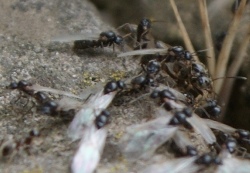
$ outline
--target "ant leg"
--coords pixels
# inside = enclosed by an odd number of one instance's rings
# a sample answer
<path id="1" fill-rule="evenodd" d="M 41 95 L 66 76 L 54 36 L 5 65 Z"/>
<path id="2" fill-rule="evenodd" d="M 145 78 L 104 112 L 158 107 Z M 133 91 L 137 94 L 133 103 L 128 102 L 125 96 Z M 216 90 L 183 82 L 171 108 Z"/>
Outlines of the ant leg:
<path id="1" fill-rule="evenodd" d="M 126 25 L 131 33 L 136 33 L 137 27 L 138 26 L 133 24 L 127 23 L 126 23 L 122 25 L 115 29 L 118 30 L 119 30 L 126 27 Z"/>
<path id="2" fill-rule="evenodd" d="M 242 155 L 241 156 L 244 158 L 245 157 L 247 153 L 247 149 L 243 147 L 239 147 L 238 149 L 237 147 L 236 154 Z"/>
<path id="3" fill-rule="evenodd" d="M 31 101 L 32 105 L 33 106 L 29 106 L 31 107 L 23 114 L 28 114 L 30 111 L 31 113 L 31 110 L 35 107 L 36 103 L 33 101 Z"/>

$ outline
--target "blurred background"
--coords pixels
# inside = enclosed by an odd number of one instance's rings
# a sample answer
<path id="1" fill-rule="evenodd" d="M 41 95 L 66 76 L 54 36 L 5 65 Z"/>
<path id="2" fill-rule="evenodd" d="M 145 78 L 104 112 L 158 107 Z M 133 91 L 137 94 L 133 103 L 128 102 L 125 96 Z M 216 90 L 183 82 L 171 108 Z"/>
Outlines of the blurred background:
<path id="1" fill-rule="evenodd" d="M 169 1 L 155 0 L 136 0 L 138 1 L 130 0 L 123 1 L 121 0 L 111 0 L 107 1 L 99 0 L 89 0 L 94 3 L 99 10 L 104 21 L 112 24 L 115 28 L 120 26 L 125 23 L 129 23 L 138 24 L 142 18 L 147 18 L 163 22 L 156 22 L 152 24 L 152 33 L 155 38 L 171 45 L 179 45 L 184 46 L 181 34 L 178 28 L 178 25 Z M 220 105 L 226 110 L 225 115 L 222 121 L 236 128 L 242 128 L 250 130 L 250 63 L 249 59 L 250 51 L 250 46 L 248 46 L 244 62 L 237 75 L 247 77 L 248 81 L 239 80 L 235 80 L 228 104 L 226 107 L 222 104 Z M 207 0 L 208 12 L 215 52 L 218 55 L 220 48 L 229 26 L 234 16 L 237 5 L 240 1 L 230 0 Z M 198 0 L 175 0 L 182 19 L 196 51 L 206 49 L 204 42 L 204 37 L 198 4 Z M 247 8 L 237 32 L 236 38 L 233 44 L 233 47 L 231 51 L 230 58 L 234 58 L 235 57 L 240 44 L 247 31 L 250 21 L 250 4 L 248 0 Z M 204 54 L 199 55 L 201 61 L 205 63 L 207 58 Z"/>

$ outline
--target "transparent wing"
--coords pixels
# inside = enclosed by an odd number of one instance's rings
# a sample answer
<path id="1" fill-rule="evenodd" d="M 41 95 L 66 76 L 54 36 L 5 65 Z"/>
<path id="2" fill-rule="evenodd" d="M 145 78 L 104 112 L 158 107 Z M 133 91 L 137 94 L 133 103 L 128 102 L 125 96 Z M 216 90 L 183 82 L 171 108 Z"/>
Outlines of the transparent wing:
<path id="1" fill-rule="evenodd" d="M 101 33 L 77 33 L 79 34 L 65 35 L 59 35 L 52 38 L 51 39 L 52 42 L 68 42 L 80 40 L 98 40 L 99 38 L 99 34 Z"/>
<path id="2" fill-rule="evenodd" d="M 80 102 L 74 99 L 66 97 L 65 97 L 60 100 L 56 101 L 57 105 L 58 103 L 58 108 L 56 109 L 61 110 L 62 110 L 66 111 L 72 109 L 77 109 L 81 107 L 82 103 L 83 102 Z"/>
<path id="3" fill-rule="evenodd" d="M 117 92 L 115 91 L 107 94 L 103 94 L 103 90 L 102 90 L 89 99 L 87 103 L 85 103 L 75 116 L 71 123 L 70 124 L 68 130 L 68 135 L 73 139 L 71 140 L 76 140 L 81 138 L 85 132 L 84 128 L 85 129 L 93 124 L 96 117 L 97 116 L 100 114 L 102 110 L 106 109 L 112 101 L 115 96 Z"/>
<path id="4" fill-rule="evenodd" d="M 96 168 L 100 160 L 105 143 L 107 134 L 107 130 L 103 128 L 98 130 L 94 127 L 89 127 L 91 128 L 86 129 L 86 132 L 81 141 L 78 149 L 74 157 L 73 158 L 71 166 L 72 173 L 93 173 Z"/>
<path id="5" fill-rule="evenodd" d="M 171 47 L 173 47 L 159 40 L 158 40 L 154 42 L 156 43 L 155 44 L 156 48 L 162 48 L 167 49 Z"/>
<path id="6" fill-rule="evenodd" d="M 127 132 L 126 133 L 122 138 L 120 144 L 120 146 L 123 151 L 124 155 L 132 161 L 141 158 L 147 158 L 151 156 L 154 152 L 155 150 L 172 137 L 177 130 L 179 128 L 175 127 L 171 127 L 167 126 L 167 125 L 171 118 L 165 110 L 161 109 L 157 112 L 161 114 L 166 114 L 166 115 L 158 118 L 149 122 L 137 125 L 133 125 L 127 128 Z"/>
<path id="7" fill-rule="evenodd" d="M 201 134 L 206 142 L 209 144 L 214 144 L 212 143 L 216 142 L 216 138 L 213 132 L 212 131 L 205 122 L 205 120 L 199 117 L 195 114 L 193 114 L 192 117 L 186 119 L 190 123 L 197 133 Z"/>
<path id="8" fill-rule="evenodd" d="M 135 55 L 141 55 L 154 54 L 159 53 L 166 54 L 168 49 L 146 49 L 142 50 L 139 50 L 127 52 L 119 54 L 118 57 L 132 56 Z"/>
<path id="9" fill-rule="evenodd" d="M 219 122 L 208 119 L 206 119 L 204 120 L 209 127 L 213 129 L 219 130 L 225 133 L 232 133 L 236 131 L 236 129 L 234 128 Z"/>
<path id="10" fill-rule="evenodd" d="M 219 166 L 218 167 L 216 171 L 214 172 L 217 173 L 249 173 L 250 169 L 250 162 L 249 160 L 245 160 L 233 157 L 227 157 L 229 158 L 224 158 L 223 160 L 223 164 Z"/>
<path id="11" fill-rule="evenodd" d="M 190 157 L 192 158 L 188 158 L 174 159 L 169 161 L 163 162 L 165 163 L 151 165 L 140 171 L 138 172 L 141 173 L 169 173 L 167 172 L 176 173 L 184 173 L 182 172 L 188 173 L 192 173 L 196 172 L 200 169 L 199 166 L 194 164 L 196 157 Z"/>
<path id="12" fill-rule="evenodd" d="M 171 138 L 178 128 L 176 127 L 166 127 L 166 128 L 155 130 L 143 130 L 136 132 L 133 134 L 127 134 L 127 136 L 125 136 L 123 140 L 126 144 L 126 146 L 125 147 L 123 143 L 124 148 L 122 147 L 124 155 L 131 161 L 136 160 L 142 158 L 142 159 L 146 159 L 150 157 L 155 151 L 160 146 Z"/>
<path id="13" fill-rule="evenodd" d="M 172 117 L 172 115 L 169 111 L 168 113 L 164 108 L 159 108 L 156 110 L 156 114 L 158 118 L 155 119 L 142 124 L 132 125 L 127 128 L 127 132 L 129 133 L 133 133 L 137 131 L 146 130 L 155 130 L 167 127 L 167 125 Z"/>
<path id="14" fill-rule="evenodd" d="M 187 136 L 183 131 L 178 130 L 173 137 L 173 139 L 175 143 L 181 150 L 185 152 L 186 151 L 186 147 L 189 146 L 193 145 L 192 144 L 190 140 Z"/>
<path id="15" fill-rule="evenodd" d="M 56 94 L 62 95 L 75 98 L 79 99 L 83 99 L 81 97 L 74 94 L 68 92 L 55 89 L 47 87 L 44 87 L 37 84 L 33 84 L 35 85 L 29 86 L 29 87 L 34 90 L 37 91 L 42 91 L 51 93 Z"/>
<path id="16" fill-rule="evenodd" d="M 160 84 L 157 88 L 154 89 L 161 90 L 162 90 L 166 89 L 170 91 L 170 92 L 174 94 L 177 99 L 177 100 L 186 101 L 187 99 L 185 95 L 184 95 L 180 92 L 174 89 L 164 85 Z"/>

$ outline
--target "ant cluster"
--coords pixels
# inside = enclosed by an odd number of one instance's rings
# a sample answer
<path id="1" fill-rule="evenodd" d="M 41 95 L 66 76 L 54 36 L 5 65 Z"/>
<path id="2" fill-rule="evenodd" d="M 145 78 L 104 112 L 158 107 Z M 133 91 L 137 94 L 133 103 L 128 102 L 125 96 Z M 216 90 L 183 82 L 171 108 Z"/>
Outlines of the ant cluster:
<path id="1" fill-rule="evenodd" d="M 11 83 L 8 89 L 16 89 L 25 94 L 34 98 L 38 105 L 38 112 L 52 116 L 57 115 L 63 119 L 72 120 L 67 131 L 69 137 L 73 140 L 81 140 L 78 148 L 71 164 L 71 169 L 73 173 L 82 172 L 94 172 L 101 158 L 107 135 L 107 128 L 104 126 L 109 123 L 110 113 L 106 110 L 114 98 L 119 96 L 120 93 L 138 91 L 143 94 L 138 99 L 148 96 L 155 108 L 155 118 L 144 123 L 129 126 L 120 141 L 121 150 L 125 157 L 132 161 L 136 161 L 139 159 L 149 159 L 155 152 L 158 148 L 167 142 L 172 142 L 180 154 L 185 157 L 147 166 L 139 172 L 144 173 L 159 172 L 180 172 L 184 171 L 193 172 L 197 172 L 212 165 L 218 168 L 214 169 L 219 172 L 229 165 L 237 161 L 238 166 L 244 163 L 239 156 L 247 157 L 247 152 L 243 154 L 239 152 L 243 145 L 250 143 L 250 132 L 242 129 L 236 129 L 216 121 L 220 114 L 221 108 L 217 103 L 213 89 L 213 83 L 206 66 L 194 58 L 195 55 L 186 50 L 181 46 L 171 46 L 159 41 L 154 41 L 154 47 L 150 48 L 148 43 L 151 41 L 150 34 L 152 23 L 149 19 L 143 19 L 136 25 L 127 23 L 118 28 L 129 27 L 129 32 L 123 37 L 112 31 L 107 31 L 100 33 L 96 39 L 88 38 L 74 40 L 73 50 L 77 51 L 89 48 L 103 48 L 113 46 L 113 51 L 116 44 L 124 50 L 127 35 L 134 42 L 131 47 L 134 51 L 126 52 L 119 54 L 118 57 L 137 55 L 141 56 L 140 64 L 141 68 L 140 74 L 133 78 L 122 81 L 110 81 L 96 93 L 90 93 L 88 98 L 83 98 L 70 93 L 40 86 L 23 80 Z M 201 153 L 187 136 L 191 131 L 201 135 L 205 142 L 210 148 L 208 153 Z M 67 98 L 59 100 L 53 100 L 44 92 L 49 92 L 79 99 L 73 101 Z M 4 155 L 6 149 L 2 147 L 2 152 Z M 54 39 L 57 41 L 63 39 Z M 68 39 L 65 41 L 72 41 Z"/>

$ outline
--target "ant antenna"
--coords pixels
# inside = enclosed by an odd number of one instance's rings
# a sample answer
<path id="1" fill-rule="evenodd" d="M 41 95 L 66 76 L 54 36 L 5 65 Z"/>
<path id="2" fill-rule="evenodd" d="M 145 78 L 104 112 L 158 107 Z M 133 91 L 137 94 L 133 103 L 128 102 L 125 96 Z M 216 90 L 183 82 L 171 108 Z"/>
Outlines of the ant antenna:
<path id="1" fill-rule="evenodd" d="M 159 20 L 151 19 L 149 20 L 153 23 L 158 22 L 167 23 L 167 21 L 163 20 Z"/>
<path id="2" fill-rule="evenodd" d="M 191 53 L 191 55 L 198 55 L 199 53 L 208 51 L 209 49 L 213 49 L 213 47 L 205 49 L 204 49 L 194 52 Z M 207 57 L 210 58 L 212 57 Z"/>
<path id="3" fill-rule="evenodd" d="M 228 76 L 230 77 L 227 76 L 225 77 L 220 77 L 212 79 L 212 81 L 214 81 L 220 79 L 224 79 L 228 78 L 235 79 L 247 80 L 247 78 L 242 76 L 234 76 L 232 77 Z"/>

